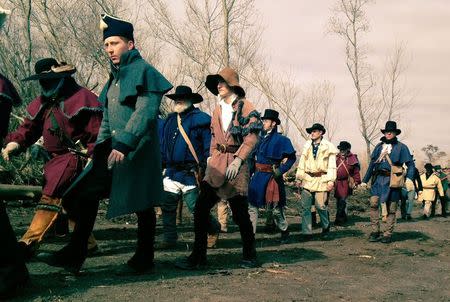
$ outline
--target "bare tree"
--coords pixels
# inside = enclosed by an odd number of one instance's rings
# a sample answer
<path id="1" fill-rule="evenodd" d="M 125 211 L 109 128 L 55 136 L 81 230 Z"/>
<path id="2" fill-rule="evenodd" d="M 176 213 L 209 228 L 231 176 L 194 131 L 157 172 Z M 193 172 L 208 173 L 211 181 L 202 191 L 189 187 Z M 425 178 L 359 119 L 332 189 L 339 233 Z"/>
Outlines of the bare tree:
<path id="1" fill-rule="evenodd" d="M 431 144 L 430 144 L 420 149 L 425 153 L 426 159 L 427 157 L 428 162 L 433 163 L 436 161 L 438 161 L 443 158 L 447 156 L 446 152 L 442 151 L 439 150 L 439 147 Z"/>
<path id="2" fill-rule="evenodd" d="M 261 29 L 255 25 L 254 0 L 222 0 L 206 1 L 184 0 L 184 17 L 175 17 L 174 13 L 169 10 L 168 2 L 163 0 L 147 0 L 150 9 L 146 21 L 151 33 L 155 39 L 166 44 L 165 54 L 165 62 L 175 61 L 176 67 L 172 64 L 163 64 L 170 67 L 163 68 L 164 72 L 173 83 L 185 82 L 195 88 L 206 97 L 206 91 L 202 89 L 206 76 L 217 72 L 225 66 L 231 66 L 237 70 L 244 80 L 250 62 L 254 61 L 260 43 Z M 212 111 L 212 102 L 205 102 L 200 105 L 207 111 Z"/>
<path id="3" fill-rule="evenodd" d="M 385 120 L 395 120 L 397 121 L 401 119 L 401 114 L 405 108 L 412 104 L 412 98 L 407 94 L 406 83 L 404 76 L 407 66 L 405 58 L 406 47 L 404 43 L 400 43 L 395 46 L 392 52 L 387 58 L 383 75 L 383 79 L 381 83 L 381 95 L 385 108 L 386 113 Z"/>
<path id="4" fill-rule="evenodd" d="M 334 10 L 334 14 L 331 18 L 329 23 L 331 32 L 335 34 L 345 41 L 346 66 L 352 78 L 356 96 L 357 106 L 360 124 L 360 132 L 366 144 L 366 152 L 367 158 L 370 158 L 371 146 L 379 134 L 379 125 L 385 108 L 385 104 L 378 101 L 373 94 L 373 89 L 375 85 L 373 71 L 371 67 L 367 62 L 367 52 L 366 47 L 361 40 L 363 35 L 369 31 L 369 23 L 365 14 L 365 10 L 368 4 L 372 2 L 371 0 L 339 0 Z"/>

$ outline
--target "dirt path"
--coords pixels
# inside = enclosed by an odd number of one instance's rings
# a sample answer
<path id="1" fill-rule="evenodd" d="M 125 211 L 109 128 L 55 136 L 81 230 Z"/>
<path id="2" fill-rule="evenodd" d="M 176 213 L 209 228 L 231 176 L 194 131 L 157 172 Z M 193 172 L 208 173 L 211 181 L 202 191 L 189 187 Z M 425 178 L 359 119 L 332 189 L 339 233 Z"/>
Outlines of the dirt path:
<path id="1" fill-rule="evenodd" d="M 429 221 L 416 220 L 409 222 L 399 222 L 396 229 L 395 242 L 389 245 L 368 242 L 369 220 L 367 212 L 354 212 L 347 227 L 332 227 L 332 238 L 326 241 L 316 240 L 305 243 L 298 243 L 300 224 L 292 202 L 289 219 L 291 234 L 290 244 L 280 245 L 277 241 L 279 235 L 268 235 L 261 232 L 257 235 L 258 257 L 263 264 L 261 268 L 244 270 L 237 267 L 241 254 L 241 248 L 238 229 L 233 225 L 229 234 L 220 237 L 219 248 L 208 252 L 210 267 L 204 271 L 188 272 L 176 270 L 172 264 L 176 258 L 188 255 L 193 242 L 192 225 L 188 223 L 180 228 L 180 239 L 178 249 L 170 252 L 156 251 L 156 274 L 131 277 L 116 277 L 115 270 L 133 254 L 136 239 L 134 221 L 119 220 L 113 223 L 104 219 L 104 210 L 100 214 L 94 231 L 102 251 L 100 255 L 87 259 L 81 275 L 76 277 L 38 262 L 32 262 L 28 265 L 31 275 L 31 284 L 16 301 L 220 301 L 450 301 L 450 219 L 438 217 Z M 31 218 L 32 208 L 8 207 L 17 234 L 22 234 Z M 64 244 L 64 240 L 49 240 L 42 246 L 41 251 L 56 250 Z M 421 216 L 417 208 L 413 217 Z M 358 210 L 364 208 L 357 205 L 351 208 Z"/>

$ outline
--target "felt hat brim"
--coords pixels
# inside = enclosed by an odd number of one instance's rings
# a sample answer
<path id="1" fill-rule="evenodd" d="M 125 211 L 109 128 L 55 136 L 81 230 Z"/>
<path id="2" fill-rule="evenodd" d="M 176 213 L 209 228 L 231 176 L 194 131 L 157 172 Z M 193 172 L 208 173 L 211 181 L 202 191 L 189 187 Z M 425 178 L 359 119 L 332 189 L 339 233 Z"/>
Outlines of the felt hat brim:
<path id="1" fill-rule="evenodd" d="M 169 94 L 165 96 L 173 100 L 180 100 L 180 99 L 184 100 L 188 100 L 195 104 L 199 103 L 203 101 L 203 97 L 200 94 L 196 93 L 189 93 L 185 94 Z"/>

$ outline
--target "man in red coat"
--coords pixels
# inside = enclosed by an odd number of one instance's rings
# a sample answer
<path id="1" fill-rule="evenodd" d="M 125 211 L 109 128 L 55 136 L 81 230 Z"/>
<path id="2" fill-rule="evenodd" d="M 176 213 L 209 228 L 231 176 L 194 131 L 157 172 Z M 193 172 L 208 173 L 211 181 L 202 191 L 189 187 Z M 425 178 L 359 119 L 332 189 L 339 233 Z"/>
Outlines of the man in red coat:
<path id="1" fill-rule="evenodd" d="M 41 198 L 30 226 L 20 241 L 20 245 L 25 255 L 29 257 L 34 253 L 39 243 L 62 209 L 62 203 L 61 196 L 71 183 L 81 172 L 93 150 L 102 118 L 103 109 L 95 94 L 77 84 L 71 75 L 77 71 L 73 66 L 58 62 L 52 58 L 47 58 L 38 61 L 35 65 L 36 74 L 29 77 L 23 81 L 38 80 L 43 93 L 27 106 L 27 116 L 24 121 L 15 132 L 10 133 L 6 138 L 6 146 L 2 151 L 3 158 L 8 162 L 10 155 L 24 150 L 32 145 L 42 136 L 44 141 L 44 147 L 51 159 L 44 165 L 44 183 Z M 71 213 L 69 213 L 69 217 L 74 218 Z"/>
<path id="2" fill-rule="evenodd" d="M 335 225 L 343 225 L 347 220 L 347 211 L 346 207 L 347 203 L 346 201 L 349 195 L 351 195 L 355 186 L 361 184 L 360 165 L 357 156 L 351 152 L 351 144 L 346 141 L 341 141 L 337 147 L 340 151 L 336 158 L 337 176 L 335 190 L 335 197 L 337 201 L 337 207 Z"/>

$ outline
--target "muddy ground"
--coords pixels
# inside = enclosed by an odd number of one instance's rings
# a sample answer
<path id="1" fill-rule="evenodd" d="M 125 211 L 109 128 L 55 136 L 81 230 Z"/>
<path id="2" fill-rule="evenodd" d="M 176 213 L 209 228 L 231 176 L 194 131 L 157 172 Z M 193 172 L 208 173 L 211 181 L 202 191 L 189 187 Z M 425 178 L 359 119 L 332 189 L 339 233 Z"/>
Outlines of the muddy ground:
<path id="1" fill-rule="evenodd" d="M 87 259 L 80 276 L 74 276 L 39 262 L 31 262 L 28 266 L 31 276 L 31 283 L 15 301 L 219 301 L 450 301 L 450 218 L 437 217 L 429 221 L 418 220 L 420 207 L 416 205 L 413 221 L 398 221 L 393 243 L 387 245 L 380 243 L 369 243 L 367 239 L 370 229 L 365 195 L 353 196 L 350 208 L 350 221 L 346 227 L 332 227 L 332 236 L 328 241 L 316 240 L 305 243 L 298 243 L 300 224 L 295 198 L 288 203 L 288 220 L 290 224 L 291 238 L 290 243 L 282 245 L 278 243 L 279 234 L 264 234 L 261 218 L 257 236 L 258 257 L 263 266 L 255 269 L 240 269 L 237 265 L 241 256 L 240 236 L 236 226 L 231 223 L 231 233 L 221 235 L 218 248 L 208 252 L 208 270 L 188 272 L 176 269 L 173 264 L 175 259 L 188 255 L 193 243 L 193 226 L 187 213 L 183 225 L 179 227 L 180 237 L 178 248 L 173 251 L 156 251 L 156 273 L 148 275 L 127 277 L 118 277 L 114 274 L 118 267 L 131 257 L 135 246 L 136 230 L 135 217 L 126 217 L 112 222 L 105 219 L 106 204 L 102 204 L 94 233 L 102 250 L 99 255 Z M 18 236 L 24 233 L 33 213 L 33 207 L 23 207 L 13 201 L 8 206 L 8 211 Z M 67 239 L 46 238 L 40 251 L 51 251 L 61 248 Z M 332 200 L 330 206 L 333 217 L 335 205 Z M 157 233 L 161 234 L 161 226 L 158 220 Z"/>

